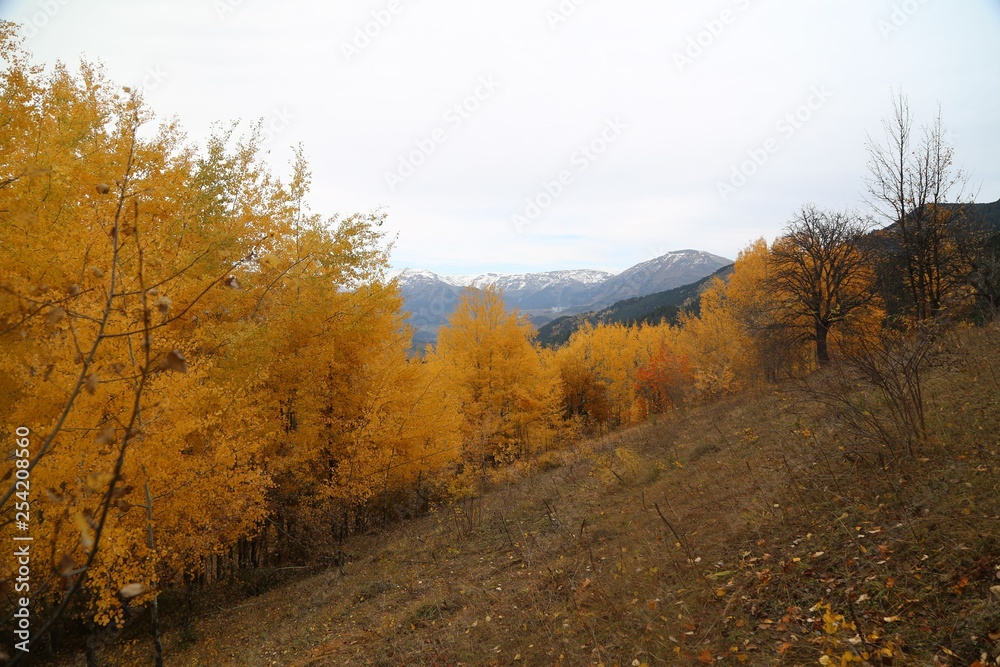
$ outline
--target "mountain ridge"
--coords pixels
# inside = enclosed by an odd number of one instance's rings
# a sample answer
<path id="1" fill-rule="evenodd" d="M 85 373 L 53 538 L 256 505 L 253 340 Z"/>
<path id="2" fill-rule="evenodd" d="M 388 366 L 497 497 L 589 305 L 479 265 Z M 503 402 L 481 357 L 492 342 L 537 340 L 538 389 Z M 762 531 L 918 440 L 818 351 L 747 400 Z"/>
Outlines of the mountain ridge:
<path id="1" fill-rule="evenodd" d="M 500 287 L 508 308 L 516 308 L 526 315 L 538 328 L 558 317 L 600 309 L 624 299 L 644 296 L 696 282 L 733 262 L 729 259 L 703 251 L 684 249 L 669 252 L 616 273 L 591 269 L 575 269 L 516 274 L 486 273 L 475 275 L 446 275 L 423 269 L 402 269 L 394 277 L 400 287 L 409 321 L 414 329 L 414 345 L 420 347 L 435 343 L 438 328 L 444 324 L 466 289 L 482 289 L 488 286 Z"/>
<path id="2" fill-rule="evenodd" d="M 558 347 L 566 343 L 577 330 L 586 325 L 611 324 L 635 325 L 640 324 L 657 324 L 661 321 L 676 323 L 682 311 L 698 315 L 700 308 L 700 295 L 715 278 L 728 279 L 734 269 L 734 265 L 730 264 L 695 282 L 668 290 L 622 300 L 600 310 L 567 315 L 555 319 L 538 328 L 537 342 L 544 347 Z"/>

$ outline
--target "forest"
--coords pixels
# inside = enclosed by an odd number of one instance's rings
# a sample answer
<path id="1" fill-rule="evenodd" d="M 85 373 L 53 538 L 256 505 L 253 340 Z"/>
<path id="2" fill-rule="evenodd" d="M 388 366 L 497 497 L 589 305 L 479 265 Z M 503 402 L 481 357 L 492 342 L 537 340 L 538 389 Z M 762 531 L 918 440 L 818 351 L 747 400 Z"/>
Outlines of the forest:
<path id="1" fill-rule="evenodd" d="M 790 213 L 781 237 L 749 241 L 728 277 L 708 280 L 691 308 L 658 323 L 584 325 L 558 348 L 539 346 L 533 327 L 492 288 L 468 290 L 431 351 L 415 356 L 398 287 L 388 274 L 392 241 L 382 230 L 384 211 L 326 215 L 309 208 L 312 178 L 304 146 L 285 174 L 273 173 L 262 150 L 260 126 L 220 125 L 205 145 L 191 144 L 177 121 L 157 119 L 138 91 L 117 85 L 96 65 L 41 67 L 23 50 L 13 23 L 0 23 L 0 431 L 4 440 L 0 492 L 3 632 L 0 647 L 11 664 L 75 649 L 98 665 L 93 639 L 140 626 L 150 642 L 142 664 L 172 662 L 163 647 L 159 606 L 164 596 L 192 601 L 233 577 L 319 563 L 344 573 L 353 539 L 472 502 L 488 492 L 548 470 L 589 442 L 731 401 L 771 395 L 776 388 L 836 375 L 846 383 L 821 390 L 868 452 L 904 466 L 925 456 L 935 439 L 923 392 L 929 365 L 943 342 L 960 333 L 990 330 L 1000 306 L 1000 228 L 969 187 L 948 143 L 942 117 L 914 118 L 903 92 L 869 141 L 866 198 L 854 208 L 827 210 L 808 203 Z M 855 402 L 849 389 L 864 384 L 870 404 Z M 183 603 L 170 612 L 187 626 Z M 673 526 L 669 543 L 687 541 Z"/>

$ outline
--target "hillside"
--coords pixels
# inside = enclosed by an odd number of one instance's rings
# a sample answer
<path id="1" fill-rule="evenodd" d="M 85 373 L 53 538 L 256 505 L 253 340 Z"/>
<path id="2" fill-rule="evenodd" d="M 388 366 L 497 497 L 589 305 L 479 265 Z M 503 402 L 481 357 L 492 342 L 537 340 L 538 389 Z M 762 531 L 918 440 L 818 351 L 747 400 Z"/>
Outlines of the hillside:
<path id="1" fill-rule="evenodd" d="M 664 320 L 672 323 L 676 322 L 680 312 L 684 310 L 696 313 L 698 309 L 698 297 L 706 286 L 715 278 L 725 278 L 732 273 L 733 266 L 729 264 L 710 275 L 690 284 L 644 296 L 622 300 L 599 311 L 563 316 L 539 327 L 538 342 L 545 347 L 557 347 L 566 343 L 574 332 L 586 324 L 595 325 L 620 323 L 630 325 L 643 323 L 654 324 Z"/>
<path id="2" fill-rule="evenodd" d="M 203 597 L 196 610 L 198 621 L 185 640 L 173 616 L 164 642 L 172 665 L 559 665 L 978 665 L 993 664 L 1000 652 L 1000 545 L 995 534 L 1000 517 L 1000 439 L 1000 327 L 953 333 L 936 346 L 926 388 L 929 440 L 910 458 L 883 448 L 868 449 L 846 425 L 843 408 L 829 405 L 844 380 L 831 371 L 760 394 L 735 396 L 537 459 L 533 476 L 514 475 L 495 489 L 384 532 L 349 539 L 344 576 L 333 567 L 242 601 Z M 144 634 L 104 657 L 109 664 L 130 665 L 149 652 Z M 862 401 L 864 389 L 854 388 L 848 398 Z"/>
<path id="3" fill-rule="evenodd" d="M 974 210 L 987 227 L 995 233 L 1000 233 L 1000 199 L 995 202 L 974 205 Z"/>
<path id="4" fill-rule="evenodd" d="M 170 21 L 97 3 L 0 2 L 0 543 L 0 667 L 441 666 L 1000 667 L 1000 203 L 961 203 L 1000 184 L 989 132 L 1000 89 L 981 85 L 982 48 L 996 48 L 985 12 L 930 3 L 866 12 L 868 20 L 834 3 L 796 3 L 745 16 L 733 5 L 699 17 L 675 2 L 578 10 L 583 3 L 432 3 L 277 12 L 274 5 L 218 0 Z M 923 105 L 934 97 L 966 101 L 958 125 Z M 826 73 L 813 86 L 760 65 L 789 60 L 801 71 Z M 319 61 L 335 76 L 323 86 L 303 63 Z M 736 19 L 744 43 L 718 37 Z M 892 71 L 889 100 L 876 94 Z M 259 49 L 262 34 L 282 48 Z"/>

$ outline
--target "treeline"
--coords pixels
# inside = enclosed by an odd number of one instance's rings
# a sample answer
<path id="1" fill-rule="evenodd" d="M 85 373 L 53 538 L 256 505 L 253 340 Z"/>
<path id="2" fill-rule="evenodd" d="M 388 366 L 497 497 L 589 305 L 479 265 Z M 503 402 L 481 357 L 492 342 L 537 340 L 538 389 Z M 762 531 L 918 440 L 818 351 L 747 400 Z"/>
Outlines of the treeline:
<path id="1" fill-rule="evenodd" d="M 259 134 L 224 126 L 201 148 L 190 146 L 176 123 L 156 123 L 139 93 L 113 85 L 97 67 L 42 69 L 31 64 L 10 24 L 1 24 L 0 43 L 0 273 L 0 429 L 6 442 L 0 472 L 0 539 L 31 535 L 31 641 L 47 641 L 53 621 L 64 614 L 100 626 L 122 627 L 130 609 L 149 607 L 156 637 L 158 595 L 169 587 L 195 588 L 227 570 L 323 560 L 342 563 L 345 537 L 463 495 L 532 467 L 547 452 L 656 414 L 807 372 L 924 319 L 965 316 L 997 306 L 996 252 L 961 207 L 946 206 L 944 186 L 922 200 L 904 191 L 898 216 L 883 172 L 873 172 L 872 191 L 884 186 L 887 219 L 896 223 L 872 237 L 866 217 L 803 207 L 776 242 L 757 241 L 741 253 L 729 280 L 715 279 L 702 294 L 700 309 L 674 324 L 587 326 L 557 350 L 541 350 L 527 321 L 505 309 L 500 292 L 468 291 L 429 354 L 413 359 L 397 284 L 388 279 L 381 213 L 326 219 L 307 208 L 311 174 L 300 150 L 286 179 L 270 173 L 261 154 Z M 6 560 L 0 576 L 9 587 L 17 577 L 18 563 Z M 902 171 L 923 169 L 906 149 Z M 916 173 L 900 187 L 920 186 L 926 174 Z M 8 623 L 21 594 L 8 593 Z M 938 161 L 943 176 L 950 172 L 950 159 Z M 14 446 L 26 428 L 27 447 Z"/>

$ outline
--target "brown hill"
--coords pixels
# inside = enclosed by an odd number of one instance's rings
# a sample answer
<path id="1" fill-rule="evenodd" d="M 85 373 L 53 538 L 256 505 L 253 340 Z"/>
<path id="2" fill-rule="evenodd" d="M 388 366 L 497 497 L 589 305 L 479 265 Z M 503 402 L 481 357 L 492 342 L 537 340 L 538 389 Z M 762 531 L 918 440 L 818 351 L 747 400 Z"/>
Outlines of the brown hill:
<path id="1" fill-rule="evenodd" d="M 952 665 L 993 664 L 1000 651 L 1000 354 L 1000 326 L 951 333 L 934 347 L 932 368 L 924 380 L 928 438 L 910 457 L 863 432 L 867 416 L 888 424 L 891 415 L 873 390 L 852 380 L 848 392 L 836 369 L 760 394 L 734 396 L 538 459 L 528 477 L 515 472 L 499 487 L 383 533 L 351 539 L 344 576 L 332 568 L 239 602 L 200 599 L 192 643 L 177 628 L 166 632 L 166 652 L 172 665 L 674 665 Z M 150 653 L 143 636 L 125 649 L 103 656 L 117 665 L 137 664 Z"/>

